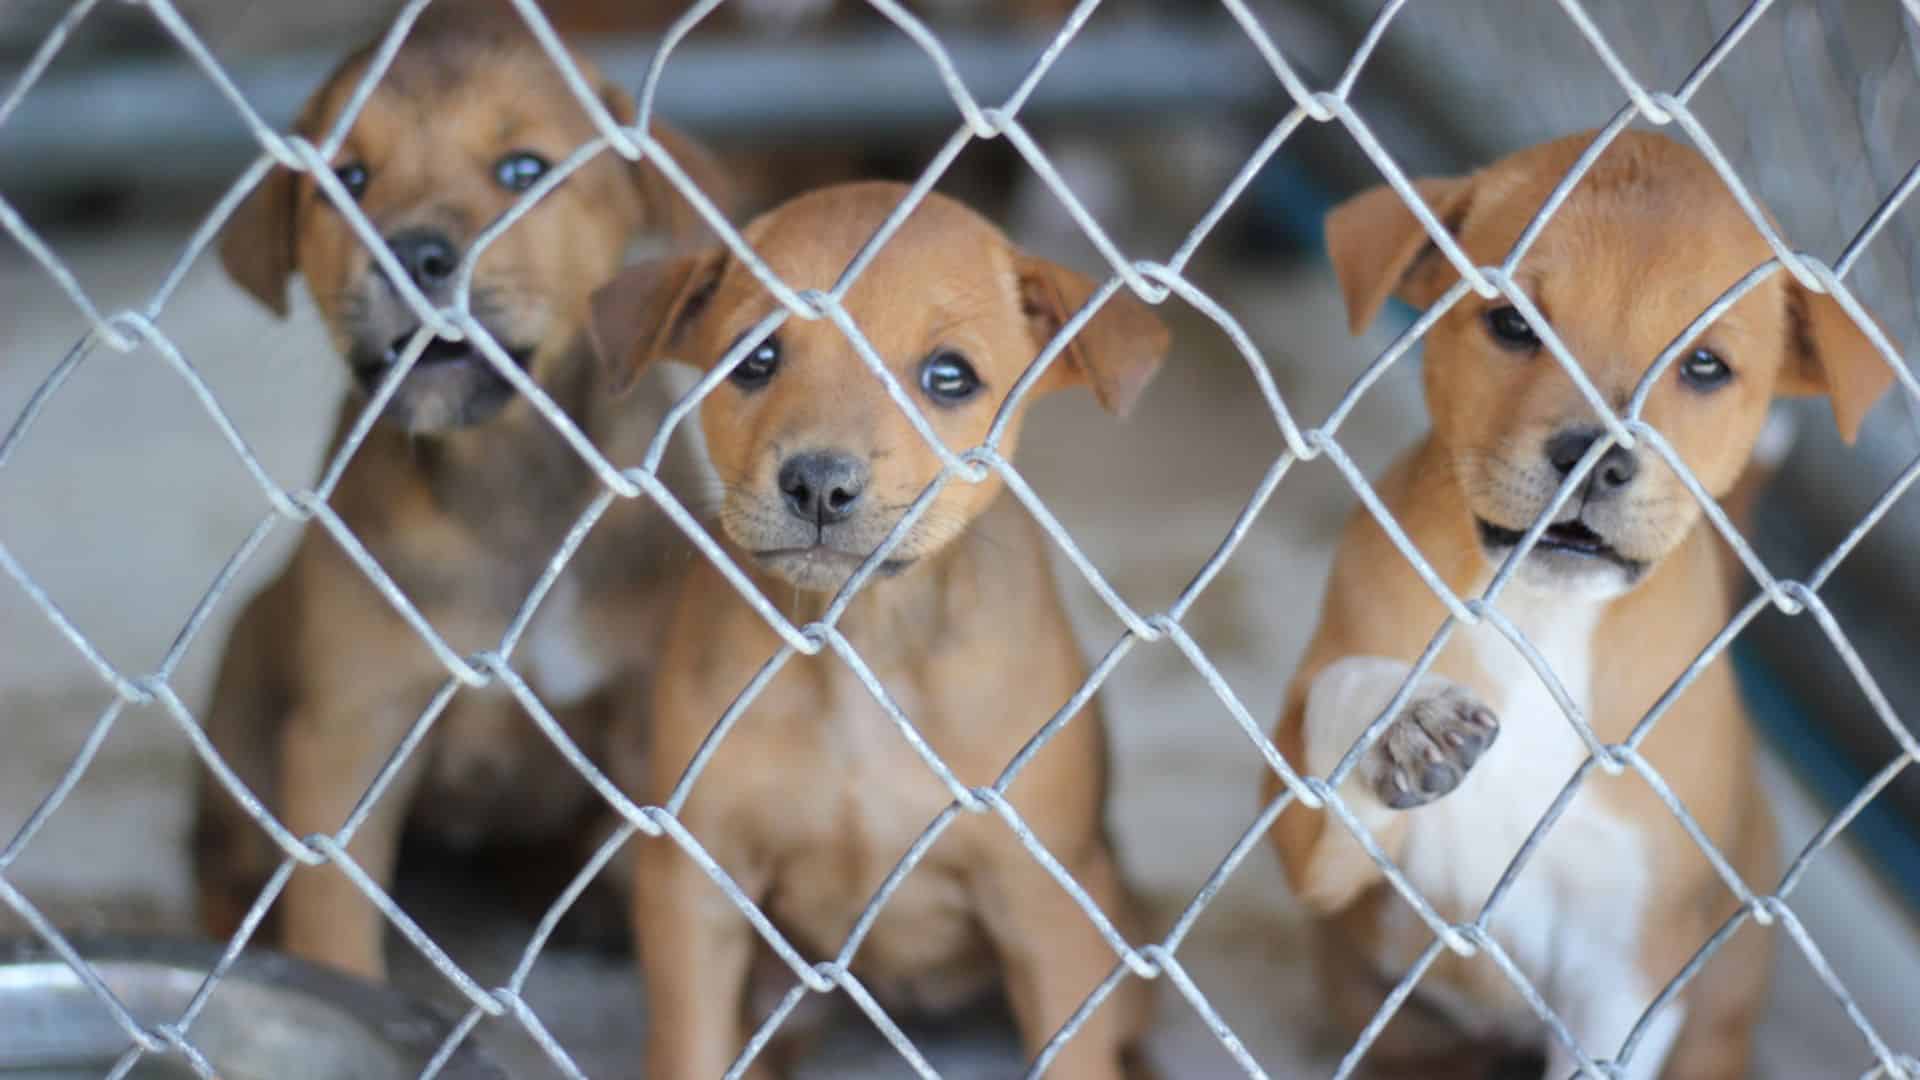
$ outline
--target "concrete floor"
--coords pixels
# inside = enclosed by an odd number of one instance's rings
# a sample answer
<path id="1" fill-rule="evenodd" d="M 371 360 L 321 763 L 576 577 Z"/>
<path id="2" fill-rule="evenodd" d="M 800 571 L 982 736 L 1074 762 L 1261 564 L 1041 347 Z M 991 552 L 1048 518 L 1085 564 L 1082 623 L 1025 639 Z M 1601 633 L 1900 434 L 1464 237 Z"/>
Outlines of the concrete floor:
<path id="1" fill-rule="evenodd" d="M 102 350 L 57 395 L 0 479 L 0 539 L 111 663 L 131 674 L 152 670 L 223 561 L 268 507 L 183 382 L 150 351 L 122 357 Z M 1279 435 L 1222 334 L 1186 317 L 1175 356 L 1132 422 L 1115 425 L 1086 401 L 1050 401 L 1034 415 L 1020 460 L 1032 483 L 1138 611 L 1160 610 L 1208 556 L 1280 447 Z M 1176 649 L 1136 649 L 1105 689 L 1118 769 L 1112 812 L 1125 863 L 1165 926 L 1253 818 L 1259 762 L 1239 730 Z M 92 769 L 6 876 L 67 929 L 175 934 L 188 930 L 186 741 L 159 710 L 131 710 L 121 717 Z M 1239 553 L 1185 622 L 1257 718 L 1269 717 L 1312 623 L 1336 528 L 1355 500 L 1331 466 L 1316 462 L 1292 474 Z M 198 368 L 270 472 L 283 484 L 304 485 L 313 474 L 340 379 L 306 307 L 287 325 L 271 322 L 202 259 L 160 321 Z M 1337 1055 L 1316 1030 L 1301 927 L 1264 848 L 1226 886 L 1181 953 L 1196 981 L 1272 1076 L 1327 1076 Z M 84 660 L 11 582 L 0 584 L 0 837 L 10 836 L 65 769 L 110 696 Z M 1867 1014 L 1900 1049 L 1920 1052 L 1920 939 L 1911 920 L 1842 843 L 1821 856 L 1793 904 Z M 1379 341 L 1350 343 L 1324 271 L 1252 272 L 1200 274 L 1266 349 L 1283 394 L 1304 423 L 1319 422 Z M 641 1002 L 626 964 L 600 953 L 556 947 L 537 968 L 529 1000 L 591 1076 L 634 1076 Z M 1779 986 L 1761 1038 L 1764 1078 L 1855 1077 L 1871 1066 L 1868 1047 L 1796 950 L 1784 946 Z M 0 422 L 9 421 L 81 331 L 81 320 L 37 268 L 10 252 L 0 271 L 8 327 L 0 351 Z M 186 237 L 178 228 L 148 227 L 111 235 L 53 237 L 102 308 L 138 306 Z M 423 920 L 485 981 L 510 968 L 528 927 L 510 914 L 440 904 L 431 888 L 418 902 Z M 1342 439 L 1363 467 L 1376 471 L 1422 422 L 1411 371 L 1392 374 L 1355 414 Z M 1169 1078 L 1231 1077 L 1237 1070 L 1187 1004 L 1163 984 L 1151 1052 Z M 276 568 L 293 536 L 283 528 L 242 576 L 172 680 L 190 707 L 204 704 L 212 665 L 239 600 Z M 946 1073 L 958 1077 L 1009 1076 L 1014 1049 L 1001 1026 L 965 1023 L 916 1034 Z M 898 1058 L 855 1024 L 807 1076 L 902 1076 Z M 1062 577 L 1087 651 L 1104 650 L 1118 626 L 1070 568 Z M 1773 762 L 1768 773 L 1793 850 L 1815 831 L 1823 815 Z M 553 1073 L 504 1031 L 495 1045 L 519 1077 Z M 443 998 L 451 995 L 419 964 L 401 964 L 401 984 Z M 1154 491 L 1157 513 L 1142 520 L 1139 492 Z"/>

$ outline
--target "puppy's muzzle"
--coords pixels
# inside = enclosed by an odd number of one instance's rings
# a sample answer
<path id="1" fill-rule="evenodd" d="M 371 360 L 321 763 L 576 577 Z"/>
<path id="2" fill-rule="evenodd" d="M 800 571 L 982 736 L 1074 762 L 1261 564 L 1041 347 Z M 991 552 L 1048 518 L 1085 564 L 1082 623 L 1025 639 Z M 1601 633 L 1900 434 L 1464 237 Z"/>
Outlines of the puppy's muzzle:
<path id="1" fill-rule="evenodd" d="M 1633 482 L 1638 472 L 1638 458 L 1630 451 L 1616 445 L 1607 450 L 1588 477 L 1586 496 L 1587 501 L 1599 501 L 1617 495 Z M 1560 431 L 1547 439 L 1544 455 L 1563 478 L 1571 473 L 1605 432 L 1595 428 L 1578 428 Z"/>
<path id="2" fill-rule="evenodd" d="M 397 260 L 416 286 L 430 298 L 449 283 L 458 267 L 460 255 L 452 241 L 438 229 L 414 228 L 401 231 L 387 238 L 387 242 Z"/>
<path id="3" fill-rule="evenodd" d="M 838 588 L 853 568 L 864 562 L 892 525 L 878 517 L 871 499 L 867 498 L 871 475 L 868 462 L 862 457 L 836 450 L 812 450 L 793 454 L 781 461 L 774 478 L 783 512 L 760 518 L 741 539 L 761 563 L 795 583 L 811 588 Z M 897 575 L 914 561 L 910 557 L 884 559 L 878 568 L 883 575 Z"/>
<path id="4" fill-rule="evenodd" d="M 857 511 L 869 477 L 868 466 L 862 461 L 843 452 L 815 452 L 795 454 L 783 462 L 776 479 L 789 513 L 803 521 L 821 527 L 845 521 Z"/>
<path id="5" fill-rule="evenodd" d="M 430 302 L 445 303 L 463 255 L 459 247 L 445 232 L 428 226 L 404 229 L 387 237 L 386 242 L 409 279 Z M 398 362 L 418 330 L 417 325 L 383 343 L 366 343 L 355 349 L 352 367 L 362 386 L 370 392 L 391 367 Z M 427 343 L 412 372 L 426 380 L 436 368 L 488 367 L 486 360 L 472 343 L 435 338 Z M 495 398 L 509 389 L 491 368 L 477 374 L 482 385 L 474 390 Z M 509 341 L 501 342 L 513 361 L 524 370 L 530 361 L 531 350 Z"/>
<path id="6" fill-rule="evenodd" d="M 1615 564 L 1632 576 L 1637 576 L 1644 566 L 1638 561 L 1621 556 L 1611 541 L 1588 522 L 1588 511 L 1625 495 L 1639 473 L 1639 460 L 1633 452 L 1615 445 L 1607 450 L 1589 473 L 1581 490 L 1573 494 L 1567 506 L 1570 516 L 1549 526 L 1541 535 L 1534 550 L 1594 558 Z M 1563 481 L 1577 468 L 1605 432 L 1593 427 L 1563 429 L 1548 437 L 1543 447 L 1543 456 Z M 1483 546 L 1496 551 L 1517 546 L 1525 531 L 1482 520 L 1478 524 Z"/>

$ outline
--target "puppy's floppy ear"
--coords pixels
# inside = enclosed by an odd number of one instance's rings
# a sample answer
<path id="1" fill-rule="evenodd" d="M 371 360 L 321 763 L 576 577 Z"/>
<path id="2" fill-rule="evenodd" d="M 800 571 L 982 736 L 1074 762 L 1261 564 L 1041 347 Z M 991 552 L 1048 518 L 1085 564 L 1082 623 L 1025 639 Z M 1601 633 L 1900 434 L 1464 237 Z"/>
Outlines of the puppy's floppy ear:
<path id="1" fill-rule="evenodd" d="M 1832 296 L 1813 293 L 1793 279 L 1787 285 L 1788 340 L 1784 365 L 1777 385 L 1779 394 L 1794 396 L 1824 395 L 1828 397 L 1841 438 L 1852 444 L 1867 414 L 1889 387 L 1895 376 L 1885 359 Z"/>
<path id="2" fill-rule="evenodd" d="M 1170 345 L 1170 333 L 1146 305 L 1124 288 L 1114 294 L 1069 342 L 1047 376 L 1048 389 L 1079 383 L 1089 384 L 1102 406 L 1119 417 L 1127 415 L 1164 359 Z M 1018 255 L 1016 263 L 1023 305 L 1038 345 L 1043 347 L 1072 319 L 1098 289 L 1098 284 L 1077 272 L 1036 257 Z"/>
<path id="3" fill-rule="evenodd" d="M 1417 307 L 1426 308 L 1452 284 L 1457 274 L 1438 250 L 1431 250 L 1432 239 L 1392 186 L 1382 184 L 1347 200 L 1330 212 L 1325 221 L 1326 245 L 1348 309 L 1350 331 L 1356 335 L 1369 326 L 1389 297 L 1395 295 Z M 1455 233 L 1468 208 L 1473 182 L 1470 177 L 1417 180 L 1413 186 L 1442 224 Z"/>
<path id="4" fill-rule="evenodd" d="M 288 314 L 288 285 L 298 266 L 296 217 L 299 175 L 276 164 L 237 208 L 220 235 L 219 254 L 224 267 L 233 280 L 281 318 Z M 367 46 L 348 56 L 303 106 L 293 125 L 294 132 L 310 139 L 316 138 L 326 120 L 325 107 L 335 86 L 357 69 L 372 49 Z"/>
<path id="5" fill-rule="evenodd" d="M 713 239 L 703 219 L 663 172 L 647 161 L 631 164 L 632 177 L 647 210 L 649 227 L 663 228 L 676 247 L 688 248 Z M 718 160 L 704 146 L 657 118 L 650 124 L 650 134 L 724 216 L 732 216 L 735 199 L 732 182 Z M 625 89 L 607 82 L 600 87 L 600 98 L 611 114 L 625 126 L 634 123 L 638 107 Z"/>
<path id="6" fill-rule="evenodd" d="M 296 267 L 295 214 L 298 175 L 276 164 L 240 205 L 223 230 L 219 245 L 220 260 L 231 278 L 277 315 L 284 318 L 288 313 L 288 285 Z"/>
<path id="7" fill-rule="evenodd" d="M 685 338 L 685 332 L 705 306 L 718 282 L 724 261 L 724 252 L 719 250 L 704 254 L 643 262 L 628 266 L 590 297 L 589 336 L 610 388 L 617 397 L 631 390 L 642 369 L 659 358 Z"/>

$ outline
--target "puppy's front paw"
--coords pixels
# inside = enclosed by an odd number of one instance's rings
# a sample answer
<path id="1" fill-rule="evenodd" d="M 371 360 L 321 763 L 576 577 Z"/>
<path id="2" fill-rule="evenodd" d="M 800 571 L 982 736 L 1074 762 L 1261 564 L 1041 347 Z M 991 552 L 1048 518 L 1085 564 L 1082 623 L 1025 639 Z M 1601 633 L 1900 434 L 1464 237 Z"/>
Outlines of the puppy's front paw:
<path id="1" fill-rule="evenodd" d="M 1497 716 L 1468 690 L 1454 684 L 1411 698 L 1369 750 L 1364 773 L 1378 797 L 1390 808 L 1402 810 L 1420 807 L 1453 791 L 1496 739 L 1499 731 Z"/>

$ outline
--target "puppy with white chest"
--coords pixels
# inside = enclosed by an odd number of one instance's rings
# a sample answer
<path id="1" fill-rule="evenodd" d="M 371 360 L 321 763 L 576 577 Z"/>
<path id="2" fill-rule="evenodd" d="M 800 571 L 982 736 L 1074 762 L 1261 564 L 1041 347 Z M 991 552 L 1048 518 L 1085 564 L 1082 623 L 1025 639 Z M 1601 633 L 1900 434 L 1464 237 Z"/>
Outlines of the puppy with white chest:
<path id="1" fill-rule="evenodd" d="M 458 655 L 493 648 L 600 485 L 570 445 L 470 343 L 433 339 L 400 384 L 333 489 L 328 505 Z M 333 537 L 309 528 L 286 570 L 251 601 L 231 633 L 205 723 L 209 738 L 245 784 L 298 836 L 337 831 L 449 674 Z M 460 266 L 480 234 L 596 130 L 548 57 L 519 23 L 470 4 L 438 6 L 418 23 L 358 115 L 335 159 L 335 174 L 430 304 L 450 304 Z M 619 269 L 631 238 L 694 234 L 694 212 L 656 170 L 606 154 L 573 173 L 485 250 L 472 272 L 472 313 L 523 370 L 617 462 L 656 428 L 665 394 L 636 395 L 613 409 L 584 336 L 589 293 Z M 391 883 L 402 826 L 411 823 L 456 846 L 574 837 L 594 807 L 590 792 L 500 687 L 459 692 L 354 835 L 349 854 L 378 885 Z M 512 661 L 591 757 L 607 726 L 598 701 L 612 681 L 646 671 L 685 551 L 659 512 L 636 499 L 610 510 L 547 598 Z M 242 204 L 222 239 L 221 258 L 234 280 L 281 315 L 293 276 L 303 277 L 354 384 L 330 445 L 337 448 L 419 329 L 419 319 L 340 213 L 309 178 L 277 169 Z M 231 936 L 284 855 L 221 785 L 204 780 L 193 837 L 203 925 L 217 937 Z M 381 916 L 337 867 L 297 870 L 272 914 L 281 943 L 299 956 L 369 976 L 383 973 Z M 305 106 L 296 129 L 318 141 L 358 88 L 372 47 L 351 56 Z M 661 127 L 656 132 L 705 190 L 723 198 L 719 175 L 700 149 Z M 581 61 L 606 106 L 630 121 L 632 99 Z"/>
<path id="2" fill-rule="evenodd" d="M 1731 617 L 1724 551 L 1680 477 L 1645 443 L 1605 450 L 1494 604 L 1538 651 L 1601 741 L 1620 744 Z M 1340 792 L 1385 851 L 1447 920 L 1470 921 L 1589 752 L 1539 675 L 1487 621 L 1456 631 L 1423 681 L 1352 771 Z M 1614 1058 L 1655 997 L 1738 906 L 1734 896 L 1645 779 L 1593 771 L 1492 914 L 1489 930 L 1592 1058 Z M 1627 131 L 1602 153 L 1520 263 L 1515 277 L 1612 407 L 1624 407 L 1655 357 L 1771 251 L 1709 165 L 1695 152 L 1658 135 Z M 1433 430 L 1376 484 L 1383 503 L 1455 594 L 1477 596 L 1603 433 L 1591 407 L 1514 306 L 1469 295 L 1439 320 L 1426 339 L 1424 378 Z M 1892 379 L 1882 359 L 1833 299 L 1806 290 L 1779 270 L 1688 343 L 1649 394 L 1642 414 L 1716 498 L 1736 484 L 1775 396 L 1825 395 L 1847 439 Z M 1388 704 L 1447 613 L 1373 517 L 1359 512 L 1344 532 L 1317 631 L 1289 690 L 1275 745 L 1305 771 L 1326 776 Z M 1432 938 L 1341 823 L 1294 803 L 1272 833 L 1292 887 L 1319 918 L 1320 969 L 1336 1019 L 1356 1033 Z M 1639 748 L 1739 874 L 1756 891 L 1776 885 L 1775 829 L 1755 774 L 1755 747 L 1729 662 L 1722 654 L 1669 707 Z M 1498 1046 L 1546 1049 L 1548 1080 L 1569 1076 L 1577 1066 L 1490 958 L 1442 956 L 1375 1043 L 1369 1062 L 1427 1077 Z M 1719 1080 L 1743 1076 L 1770 966 L 1765 934 L 1746 927 L 1641 1032 L 1622 1077 Z M 1458 277 L 1393 191 L 1382 186 L 1339 206 L 1327 220 L 1328 243 L 1356 333 L 1395 295 L 1418 307 L 1432 304 Z M 1582 134 L 1532 148 L 1469 176 L 1415 185 L 1476 264 L 1498 263 L 1592 139 Z"/>
<path id="3" fill-rule="evenodd" d="M 734 880 L 811 959 L 834 957 L 876 890 L 952 797 L 848 666 L 831 652 L 782 667 L 718 746 L 678 816 Z M 966 786 L 990 784 L 1081 684 L 1087 671 L 1053 583 L 1043 533 L 997 480 L 946 485 L 836 624 L 930 745 Z M 699 416 L 719 483 L 718 536 L 767 597 L 799 623 L 816 618 L 939 472 L 941 463 L 832 322 L 791 320 L 752 350 L 702 404 Z M 889 1010 L 942 1011 L 1003 987 L 1028 1054 L 1037 1053 L 1118 960 L 1085 914 L 994 813 L 956 819 L 887 902 L 852 961 L 852 970 Z M 955 201 L 934 194 L 915 209 L 845 296 L 846 309 L 949 447 L 978 445 L 1022 371 L 1094 290 L 1092 281 L 1016 250 L 994 226 Z M 745 1046 L 756 936 L 745 919 L 669 839 L 639 840 L 634 922 L 651 1007 L 648 1076 L 719 1077 Z M 649 802 L 662 802 L 729 705 L 782 642 L 714 567 L 698 561 L 683 588 L 654 690 L 650 752 L 625 764 L 628 787 Z M 776 303 L 744 265 L 719 252 L 630 270 L 596 296 L 595 331 L 604 358 L 629 370 L 662 358 L 711 367 Z M 1027 764 L 1007 795 L 1043 843 L 1125 933 L 1133 918 L 1103 824 L 1106 738 L 1096 707 L 1086 707 Z M 764 215 L 744 231 L 754 249 L 793 288 L 829 287 L 906 194 L 899 184 L 863 183 L 819 189 Z M 1123 293 L 1110 299 L 1034 387 L 1035 394 L 1085 384 L 1114 413 L 1125 412 L 1161 362 L 1169 337 L 1146 308 Z M 1127 979 L 1060 1054 L 1049 1075 L 1112 1078 L 1146 1015 L 1147 987 Z M 999 447 L 1011 457 L 1022 423 L 1016 412 Z"/>

